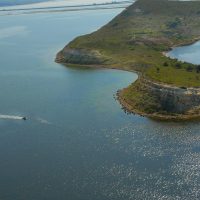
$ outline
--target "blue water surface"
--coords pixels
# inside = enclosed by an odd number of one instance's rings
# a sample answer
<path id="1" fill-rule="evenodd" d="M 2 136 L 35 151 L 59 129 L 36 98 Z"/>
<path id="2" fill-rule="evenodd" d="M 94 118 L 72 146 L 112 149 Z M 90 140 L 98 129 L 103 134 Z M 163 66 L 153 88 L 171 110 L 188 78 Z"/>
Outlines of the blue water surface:
<path id="1" fill-rule="evenodd" d="M 0 200 L 67 200 L 95 200 L 174 199 L 188 200 L 193 199 L 199 199 L 200 193 L 200 122 L 181 123 L 163 122 L 154 121 L 135 115 L 126 115 L 114 97 L 118 89 L 124 88 L 137 79 L 137 74 L 118 70 L 75 68 L 63 66 L 54 62 L 55 55 L 66 44 L 77 36 L 92 32 L 108 22 L 122 10 L 112 10 L 52 13 L 23 15 L 1 16 L 0 25 L 0 115 L 28 116 L 28 121 L 0 119 Z M 191 62 L 196 62 L 197 57 L 193 56 Z"/>

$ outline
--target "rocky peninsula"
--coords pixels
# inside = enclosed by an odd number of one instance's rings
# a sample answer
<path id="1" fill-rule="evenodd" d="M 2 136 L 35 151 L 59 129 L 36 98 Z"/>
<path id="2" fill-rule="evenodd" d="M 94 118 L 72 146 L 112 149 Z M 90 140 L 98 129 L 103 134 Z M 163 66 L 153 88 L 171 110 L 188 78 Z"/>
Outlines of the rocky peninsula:
<path id="1" fill-rule="evenodd" d="M 193 43 L 200 39 L 200 1 L 179 1 L 157 0 L 138 0 L 106 25 L 93 33 L 76 38 L 57 54 L 56 58 L 56 62 L 70 65 L 113 68 L 137 72 L 139 76 L 138 80 L 126 88 L 118 92 L 118 98 L 123 107 L 128 111 L 153 118 L 167 120 L 187 120 L 196 118 L 200 118 L 200 65 L 194 65 L 190 63 L 179 61 L 166 56 L 164 52 L 171 50 L 174 46 L 187 45 Z"/>

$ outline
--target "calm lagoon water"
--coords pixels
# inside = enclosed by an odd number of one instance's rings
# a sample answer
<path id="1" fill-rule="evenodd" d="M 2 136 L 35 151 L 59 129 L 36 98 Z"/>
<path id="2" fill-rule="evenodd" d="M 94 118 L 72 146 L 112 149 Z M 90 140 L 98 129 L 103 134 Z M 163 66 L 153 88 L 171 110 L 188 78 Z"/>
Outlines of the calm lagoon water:
<path id="1" fill-rule="evenodd" d="M 169 52 L 168 56 L 169 55 L 171 57 L 176 58 L 180 60 L 185 61 L 196 64 L 200 64 L 200 55 L 199 57 L 200 51 L 200 41 L 198 42 L 197 42 L 191 45 L 182 47 L 177 47 L 172 50 L 174 51 Z"/>
<path id="2" fill-rule="evenodd" d="M 166 123 L 154 121 L 134 115 L 128 115 L 124 113 L 119 104 L 113 97 L 119 89 L 127 86 L 138 77 L 133 73 L 115 70 L 97 69 L 81 69 L 65 67 L 54 62 L 56 52 L 76 36 L 91 32 L 95 30 L 107 22 L 122 10 L 107 11 L 95 11 L 28 15 L 2 16 L 0 20 L 0 114 L 26 116 L 30 119 L 26 121 L 18 120 L 6 120 L 0 119 L 0 200 L 7 200 L 92 200 L 177 199 L 200 199 L 200 122 L 184 123 Z M 191 61 L 196 62 L 197 57 L 193 57 Z"/>

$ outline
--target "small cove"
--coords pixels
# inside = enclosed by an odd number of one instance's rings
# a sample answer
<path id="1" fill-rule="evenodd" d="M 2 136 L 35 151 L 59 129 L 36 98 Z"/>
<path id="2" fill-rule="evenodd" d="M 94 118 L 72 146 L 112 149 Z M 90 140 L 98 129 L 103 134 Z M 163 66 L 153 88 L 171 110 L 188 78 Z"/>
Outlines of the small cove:
<path id="1" fill-rule="evenodd" d="M 167 53 L 167 55 L 173 58 L 177 58 L 179 60 L 184 61 L 195 64 L 200 64 L 200 55 L 199 57 L 200 49 L 200 41 L 198 41 L 191 45 L 179 47 L 173 48 L 173 50 Z"/>

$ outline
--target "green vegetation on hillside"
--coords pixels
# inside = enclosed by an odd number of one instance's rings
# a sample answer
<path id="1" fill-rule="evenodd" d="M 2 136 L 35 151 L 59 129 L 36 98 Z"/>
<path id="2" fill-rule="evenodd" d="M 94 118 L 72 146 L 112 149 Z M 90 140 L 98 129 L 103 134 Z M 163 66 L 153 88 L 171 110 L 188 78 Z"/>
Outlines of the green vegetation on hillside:
<path id="1" fill-rule="evenodd" d="M 185 45 L 190 44 L 200 39 L 200 1 L 179 1 L 157 0 L 137 0 L 135 3 L 126 9 L 109 23 L 95 32 L 84 36 L 80 36 L 71 42 L 61 51 L 57 55 L 56 61 L 69 64 L 97 66 L 103 66 L 109 68 L 116 68 L 126 70 L 134 70 L 139 72 L 140 78 L 128 87 L 118 92 L 118 99 L 127 111 L 155 118 L 179 120 L 185 119 L 200 118 L 200 65 L 195 65 L 167 57 L 165 53 L 175 46 Z"/>
<path id="2" fill-rule="evenodd" d="M 103 58 L 104 62 L 100 64 L 110 67 L 114 67 L 122 69 L 140 71 L 147 77 L 154 80 L 180 86 L 200 86 L 200 80 L 199 67 L 188 63 L 183 63 L 164 56 L 162 52 L 168 51 L 171 47 L 184 44 L 188 44 L 197 40 L 200 35 L 200 2 L 196 1 L 183 1 L 151 0 L 139 0 L 124 11 L 105 26 L 93 33 L 83 36 L 77 38 L 68 45 L 67 48 L 74 49 L 83 49 L 89 51 L 98 51 Z M 70 57 L 65 61 L 70 64 Z"/>

